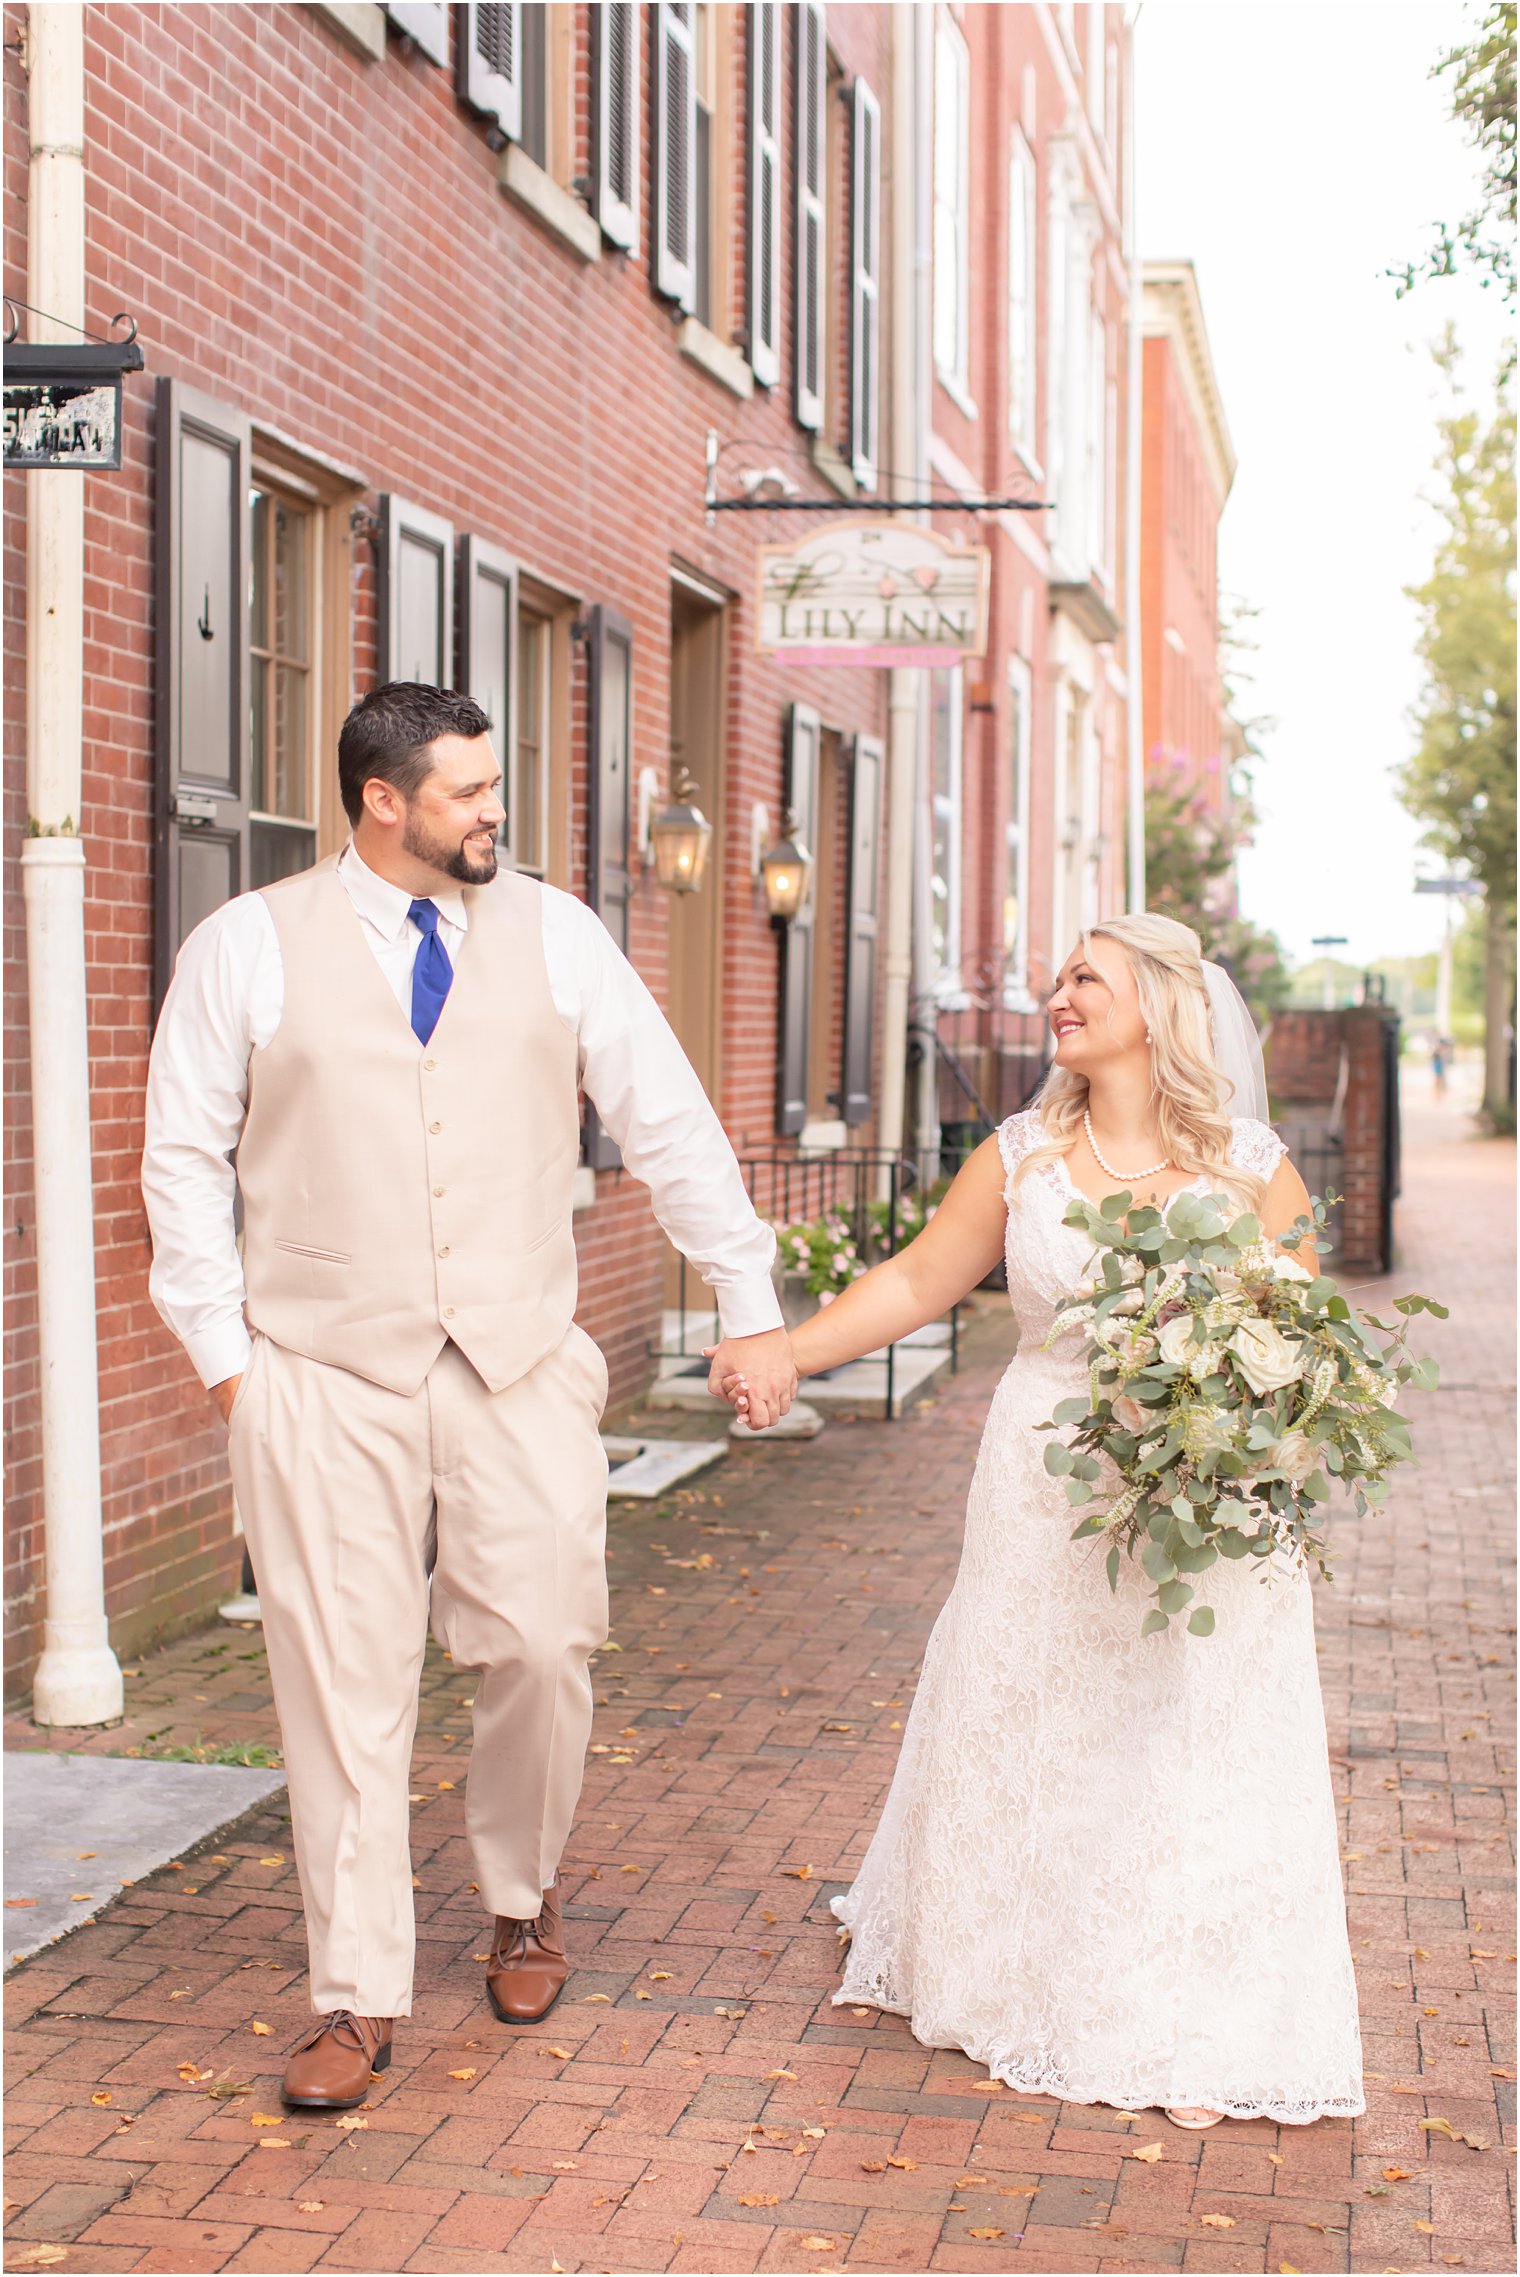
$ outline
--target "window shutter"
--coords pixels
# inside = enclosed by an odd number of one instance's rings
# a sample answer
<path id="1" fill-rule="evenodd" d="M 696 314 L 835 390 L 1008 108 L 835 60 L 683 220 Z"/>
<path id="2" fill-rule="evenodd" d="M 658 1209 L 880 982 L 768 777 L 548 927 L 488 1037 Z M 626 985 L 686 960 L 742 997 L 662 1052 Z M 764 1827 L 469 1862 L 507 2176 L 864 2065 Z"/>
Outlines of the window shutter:
<path id="1" fill-rule="evenodd" d="M 154 553 L 156 640 L 155 776 L 155 984 L 161 1003 L 179 946 L 195 925 L 249 885 L 249 630 L 248 611 L 250 423 L 241 413 L 213 402 L 173 379 L 160 379 L 156 396 Z"/>
<path id="2" fill-rule="evenodd" d="M 868 1122 L 871 1116 L 877 962 L 880 819 L 883 747 L 877 738 L 855 737 L 850 795 L 850 826 L 845 959 L 845 1010 L 842 1078 L 843 1120 L 851 1126 Z"/>
<path id="3" fill-rule="evenodd" d="M 501 550 L 470 534 L 460 546 L 459 579 L 460 668 L 458 685 L 480 705 L 492 723 L 496 752 L 503 774 L 502 798 L 506 813 L 500 842 L 509 859 L 516 861 L 523 851 L 512 844 L 516 758 L 516 655 L 518 612 L 518 570 L 516 562 Z"/>
<path id="4" fill-rule="evenodd" d="M 456 67 L 458 94 L 474 111 L 493 121 L 503 137 L 516 141 L 522 136 L 522 9 L 519 0 L 510 0 L 510 4 L 477 4 L 472 0 L 462 8 Z"/>
<path id="5" fill-rule="evenodd" d="M 826 52 L 823 7 L 804 0 L 796 10 L 796 98 L 795 145 L 796 199 L 794 303 L 795 415 L 800 425 L 816 431 L 823 425 L 826 265 L 825 206 L 826 106 Z"/>
<path id="6" fill-rule="evenodd" d="M 749 79 L 750 180 L 749 187 L 749 359 L 757 380 L 770 387 L 780 376 L 781 214 L 781 72 L 782 12 L 778 0 L 756 0 L 750 8 Z"/>
<path id="7" fill-rule="evenodd" d="M 381 496 L 378 669 L 380 681 L 418 681 L 442 687 L 454 686 L 453 531 L 451 523 L 390 493 Z"/>
<path id="8" fill-rule="evenodd" d="M 866 81 L 857 77 L 854 86 L 852 137 L 851 278 L 851 341 L 850 460 L 860 488 L 871 492 L 876 486 L 878 452 L 880 213 L 880 109 Z"/>
<path id="9" fill-rule="evenodd" d="M 696 276 L 695 180 L 696 108 L 693 0 L 671 0 L 655 7 L 651 110 L 653 234 L 653 280 L 656 291 L 690 313 L 695 304 Z"/>
<path id="10" fill-rule="evenodd" d="M 387 0 L 385 15 L 397 32 L 411 39 L 422 53 L 435 65 L 445 66 L 448 59 L 448 7 L 443 0 Z"/>
<path id="11" fill-rule="evenodd" d="M 778 1045 L 777 1128 L 781 1136 L 796 1134 L 807 1121 L 815 902 L 818 883 L 815 873 L 806 901 L 783 930 Z M 821 716 L 811 708 L 794 702 L 788 709 L 785 736 L 784 797 L 794 833 L 811 852 L 817 853 L 817 790 L 821 736 Z"/>
<path id="12" fill-rule="evenodd" d="M 640 9 L 622 0 L 608 0 L 593 10 L 595 91 L 597 217 L 605 238 L 625 250 L 635 249 L 638 235 L 639 172 Z"/>
<path id="13" fill-rule="evenodd" d="M 632 684 L 632 630 L 626 619 L 599 605 L 589 612 L 589 743 L 587 899 L 625 956 L 629 953 L 629 920 L 633 886 L 631 830 Z M 588 1106 L 585 1139 L 586 1160 L 595 1169 L 618 1168 L 622 1155 Z"/>

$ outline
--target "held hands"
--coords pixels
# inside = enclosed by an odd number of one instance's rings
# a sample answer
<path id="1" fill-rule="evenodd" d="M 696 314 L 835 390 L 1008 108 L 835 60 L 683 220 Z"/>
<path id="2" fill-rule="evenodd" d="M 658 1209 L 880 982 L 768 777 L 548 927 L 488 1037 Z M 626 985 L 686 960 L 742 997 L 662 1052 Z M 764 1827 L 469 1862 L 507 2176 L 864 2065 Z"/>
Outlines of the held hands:
<path id="1" fill-rule="evenodd" d="M 228 1421 L 241 1379 L 241 1373 L 222 1380 L 210 1388 L 210 1394 L 224 1422 Z"/>
<path id="2" fill-rule="evenodd" d="M 710 1360 L 709 1389 L 714 1396 L 725 1400 L 758 1431 L 787 1415 L 797 1391 L 798 1374 L 787 1331 L 778 1329 L 742 1338 L 725 1338 L 716 1346 L 703 1348 L 703 1356 Z"/>

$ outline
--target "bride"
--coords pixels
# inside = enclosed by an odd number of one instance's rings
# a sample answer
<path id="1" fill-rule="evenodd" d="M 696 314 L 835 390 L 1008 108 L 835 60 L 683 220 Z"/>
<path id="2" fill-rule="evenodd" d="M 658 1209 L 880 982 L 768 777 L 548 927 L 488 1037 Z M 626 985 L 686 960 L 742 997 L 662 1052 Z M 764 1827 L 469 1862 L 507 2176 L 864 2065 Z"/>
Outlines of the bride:
<path id="1" fill-rule="evenodd" d="M 1087 1237 L 1061 1221 L 1076 1194 L 1098 1202 L 1121 1189 L 1158 1204 L 1184 1190 L 1225 1190 L 1277 1237 L 1308 1207 L 1304 1185 L 1265 1121 L 1228 1113 L 1233 1104 L 1266 1113 L 1259 1046 L 1239 994 L 1180 922 L 1149 914 L 1096 925 L 1063 967 L 1048 1007 L 1055 1062 L 1036 1107 L 1012 1117 L 968 1160 L 931 1222 L 909 1247 L 864 1275 L 794 1335 L 803 1376 L 860 1356 L 940 1316 L 1005 1257 L 1021 1345 L 993 1396 L 973 1477 L 959 1574 L 933 1631 L 888 1801 L 855 1883 L 834 1908 L 853 1934 L 838 2000 L 903 2014 L 921 2043 L 961 2048 L 1009 2086 L 1074 2102 L 1163 2109 L 1181 2127 L 1262 2116 L 1291 2125 L 1364 2111 L 1359 2032 L 1307 1576 L 1282 1563 L 1220 1562 L 1208 1576 L 1220 1623 L 1214 1636 L 1139 1635 L 1148 1583 L 1126 1560 L 1113 1596 L 1091 1542 L 1074 1543 L 1062 1484 L 1045 1473 L 1040 1425 L 1084 1380 L 1070 1343 L 1044 1350 L 1055 1304 L 1087 1269 Z M 724 1385 L 742 1409 L 742 1379 Z"/>

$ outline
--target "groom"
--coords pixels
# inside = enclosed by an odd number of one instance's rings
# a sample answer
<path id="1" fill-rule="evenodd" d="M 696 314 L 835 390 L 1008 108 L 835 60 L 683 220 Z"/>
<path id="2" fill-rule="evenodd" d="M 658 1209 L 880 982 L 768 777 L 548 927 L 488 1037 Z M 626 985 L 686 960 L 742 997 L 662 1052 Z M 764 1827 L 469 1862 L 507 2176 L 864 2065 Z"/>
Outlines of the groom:
<path id="1" fill-rule="evenodd" d="M 745 1374 L 753 1422 L 785 1414 L 797 1383 L 769 1274 L 775 1241 L 753 1211 L 722 1127 L 654 1001 L 594 915 L 574 897 L 497 866 L 503 810 L 488 718 L 464 695 L 409 682 L 379 687 L 351 711 L 339 737 L 339 787 L 353 833 L 341 856 L 224 905 L 186 940 L 153 1043 L 142 1180 L 153 1240 L 152 1295 L 228 1422 L 230 1467 L 255 1571 L 286 1760 L 317 2026 L 290 2057 L 283 2092 L 297 2106 L 351 2108 L 390 2058 L 392 2021 L 411 2012 L 414 1940 L 407 1787 L 427 1626 L 477 1678 L 466 1818 L 482 1900 L 496 1919 L 486 1983 L 498 2018 L 527 2024 L 546 2014 L 568 1976 L 555 1878 L 579 1793 L 592 1710 L 588 1657 L 606 1639 L 604 1359 L 573 1319 L 577 1287 L 572 1205 L 582 1087 L 676 1243 L 713 1286 L 723 1329 L 709 1381 Z"/>

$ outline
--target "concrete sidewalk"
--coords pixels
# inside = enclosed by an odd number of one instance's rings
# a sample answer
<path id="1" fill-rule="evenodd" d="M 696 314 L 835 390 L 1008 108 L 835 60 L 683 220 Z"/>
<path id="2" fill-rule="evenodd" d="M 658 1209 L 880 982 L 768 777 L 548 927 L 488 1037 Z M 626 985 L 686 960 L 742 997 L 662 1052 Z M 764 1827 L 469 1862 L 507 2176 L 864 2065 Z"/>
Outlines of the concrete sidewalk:
<path id="1" fill-rule="evenodd" d="M 1508 1986 L 1511 1953 L 1512 1148 L 1468 1139 L 1460 1113 L 1413 1103 L 1409 1116 L 1401 1267 L 1377 1298 L 1415 1286 L 1454 1303 L 1451 1326 L 1429 1332 L 1447 1382 L 1418 1412 L 1421 1461 L 1384 1517 L 1342 1524 L 1339 1579 L 1317 1602 L 1369 2066 L 1367 2117 L 1298 2131 L 1235 2123 L 1203 2136 L 998 2090 L 961 2054 L 920 2048 L 901 2020 L 830 2006 L 838 1949 L 826 1902 L 857 1863 L 889 1779 L 924 1637 L 953 1572 L 967 1481 L 992 1383 L 1013 1339 L 1002 1307 L 981 1307 L 952 1386 L 898 1424 L 833 1422 L 819 1441 L 742 1450 L 703 1486 L 613 1519 L 614 1650 L 599 1661 L 596 1745 L 567 1865 L 573 1981 L 544 2026 L 510 2033 L 482 2001 L 483 1923 L 471 1892 L 460 1789 L 471 1679 L 432 1654 L 412 1780 L 420 1956 L 418 2009 L 358 2126 L 279 2112 L 278 2071 L 306 2015 L 299 1897 L 279 1798 L 12 1974 L 7 2266 L 70 2270 L 629 2271 L 1508 2270 L 1514 2059 Z M 258 1633 L 222 1631 L 180 1642 L 129 1677 L 127 1726 L 88 1738 L 11 1725 L 6 1744 L 105 1752 L 274 1738 Z"/>

